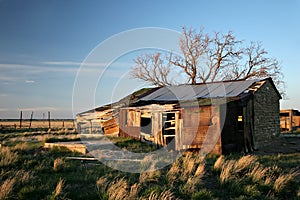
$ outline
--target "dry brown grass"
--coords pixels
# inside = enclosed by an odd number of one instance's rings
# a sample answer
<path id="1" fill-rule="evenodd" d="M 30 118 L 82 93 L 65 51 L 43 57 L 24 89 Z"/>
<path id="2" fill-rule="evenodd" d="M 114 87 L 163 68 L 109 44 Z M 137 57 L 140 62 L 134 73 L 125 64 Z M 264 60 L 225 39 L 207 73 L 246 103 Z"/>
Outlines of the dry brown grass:
<path id="1" fill-rule="evenodd" d="M 222 167 L 225 161 L 225 159 L 224 155 L 221 155 L 216 161 L 214 164 L 214 169 L 216 170 L 220 170 Z"/>
<path id="2" fill-rule="evenodd" d="M 54 160 L 53 169 L 54 171 L 58 172 L 62 171 L 63 167 L 65 163 L 63 159 L 59 158 L 58 158 Z"/>
<path id="3" fill-rule="evenodd" d="M 60 178 L 60 179 L 57 184 L 54 194 L 54 197 L 57 198 L 61 196 L 62 196 L 63 192 L 63 188 L 65 183 L 64 179 Z"/>
<path id="4" fill-rule="evenodd" d="M 276 179 L 274 184 L 274 188 L 276 192 L 280 192 L 287 187 L 289 183 L 293 181 L 298 180 L 299 176 L 300 176 L 300 172 L 297 170 L 291 169 L 293 170 L 291 170 L 287 173 L 283 173 L 279 175 L 277 179 Z"/>
<path id="5" fill-rule="evenodd" d="M 63 122 L 64 121 L 58 120 L 51 120 L 50 124 L 52 129 L 53 128 L 74 128 L 73 121 L 68 120 Z M 33 120 L 31 124 L 31 128 L 47 128 L 49 127 L 48 120 L 43 120 L 35 121 Z M 13 121 L 1 121 L 0 123 L 0 127 L 1 125 L 6 126 L 12 126 L 16 125 L 17 130 L 18 129 L 20 124 L 21 123 L 17 120 Z M 22 127 L 27 128 L 29 127 L 30 122 L 26 120 L 27 121 L 22 121 Z M 63 126 L 64 124 L 64 127 Z"/>
<path id="6" fill-rule="evenodd" d="M 254 182 L 257 182 L 264 179 L 267 175 L 267 173 L 269 170 L 269 168 L 266 168 L 259 164 L 256 164 L 255 166 L 248 175 L 251 177 Z M 265 183 L 271 182 L 271 180 L 266 181 L 266 180 L 265 178 Z"/>
<path id="7" fill-rule="evenodd" d="M 9 199 L 11 197 L 13 188 L 15 184 L 16 180 L 17 179 L 13 178 L 11 179 L 6 179 L 2 184 L 0 188 L 0 200 Z"/>
<path id="8" fill-rule="evenodd" d="M 29 144 L 26 142 L 22 142 L 17 144 L 16 144 L 13 149 L 15 150 L 19 150 L 23 151 L 29 148 Z"/>
<path id="9" fill-rule="evenodd" d="M 107 190 L 108 199 L 111 200 L 129 199 L 128 187 L 128 183 L 127 183 L 126 179 L 122 178 L 117 180 L 116 180 L 112 182 L 109 186 Z"/>
<path id="10" fill-rule="evenodd" d="M 11 151 L 11 148 L 9 147 L 1 147 L 0 150 L 0 166 L 7 166 L 11 164 L 12 164 L 18 160 L 18 154 L 15 152 Z"/>
<path id="11" fill-rule="evenodd" d="M 234 173 L 232 173 L 234 169 L 235 163 L 237 163 L 233 160 L 229 160 L 227 161 L 226 161 L 223 165 L 221 169 L 220 177 L 221 183 L 224 183 L 228 181 L 233 178 L 235 178 L 231 175 Z"/>
<path id="12" fill-rule="evenodd" d="M 160 170 L 156 170 L 155 165 L 155 163 L 152 163 L 149 169 L 149 171 L 141 173 L 140 174 L 140 178 L 139 176 L 140 183 L 143 183 L 148 181 L 157 182 L 160 176 L 161 176 L 161 172 Z"/>
<path id="13" fill-rule="evenodd" d="M 100 191 L 100 194 L 104 194 L 105 193 L 108 186 L 108 179 L 106 177 L 102 177 L 98 179 L 96 183 L 96 186 L 99 193 Z"/>
<path id="14" fill-rule="evenodd" d="M 16 172 L 15 175 L 15 177 L 19 180 L 17 181 L 23 184 L 26 184 L 32 177 L 33 172 L 22 170 L 20 170 Z"/>
<path id="15" fill-rule="evenodd" d="M 173 200 L 177 199 L 171 191 L 172 190 L 164 190 L 164 191 L 159 194 L 158 194 L 154 191 L 151 192 L 148 198 L 145 199 L 150 200 Z"/>
<path id="16" fill-rule="evenodd" d="M 235 164 L 234 167 L 234 171 L 237 173 L 243 172 L 244 170 L 251 169 L 257 162 L 257 157 L 252 155 L 242 156 Z"/>
<path id="17" fill-rule="evenodd" d="M 192 154 L 188 154 L 184 157 L 182 157 L 182 174 L 183 176 L 188 177 L 194 172 L 195 168 L 195 159 L 196 158 L 192 157 Z"/>
<path id="18" fill-rule="evenodd" d="M 140 184 L 136 183 L 132 185 L 130 191 L 129 195 L 129 199 L 138 199 L 138 193 L 140 189 Z"/>
<path id="19" fill-rule="evenodd" d="M 200 163 L 197 168 L 195 172 L 194 177 L 202 177 L 204 173 L 205 169 L 205 163 L 203 162 L 204 163 Z"/>
<path id="20" fill-rule="evenodd" d="M 174 183 L 175 179 L 176 181 L 180 175 L 181 168 L 180 165 L 179 160 L 176 160 L 171 166 L 170 170 L 167 172 L 166 177 L 169 183 L 172 183 L 170 184 Z"/>

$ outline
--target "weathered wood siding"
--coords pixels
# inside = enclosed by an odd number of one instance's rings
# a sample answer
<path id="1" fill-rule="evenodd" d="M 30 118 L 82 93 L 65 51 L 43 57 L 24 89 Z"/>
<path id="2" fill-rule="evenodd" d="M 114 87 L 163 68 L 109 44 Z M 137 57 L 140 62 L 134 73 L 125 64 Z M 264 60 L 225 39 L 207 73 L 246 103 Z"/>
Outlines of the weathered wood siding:
<path id="1" fill-rule="evenodd" d="M 182 112 L 182 128 L 181 133 L 180 140 L 181 149 L 193 149 L 191 148 L 203 149 L 204 147 L 208 149 L 210 148 L 213 153 L 221 154 L 222 152 L 220 134 L 214 134 L 219 132 L 220 125 L 219 112 L 217 107 L 211 106 L 202 106 L 200 107 L 194 107 L 184 108 Z M 213 113 L 213 109 L 215 109 Z M 214 112 L 214 117 L 213 115 Z"/>
<path id="2" fill-rule="evenodd" d="M 125 137 L 131 137 L 137 139 L 139 139 L 140 135 L 140 129 L 139 122 L 140 118 L 136 116 L 139 115 L 140 117 L 140 113 L 133 110 L 120 109 L 119 116 L 119 135 Z"/>
<path id="3" fill-rule="evenodd" d="M 282 131 L 294 131 L 300 128 L 300 120 L 299 111 L 297 110 L 290 109 L 288 110 L 281 110 L 280 113 L 283 114 L 280 118 L 280 127 Z"/>

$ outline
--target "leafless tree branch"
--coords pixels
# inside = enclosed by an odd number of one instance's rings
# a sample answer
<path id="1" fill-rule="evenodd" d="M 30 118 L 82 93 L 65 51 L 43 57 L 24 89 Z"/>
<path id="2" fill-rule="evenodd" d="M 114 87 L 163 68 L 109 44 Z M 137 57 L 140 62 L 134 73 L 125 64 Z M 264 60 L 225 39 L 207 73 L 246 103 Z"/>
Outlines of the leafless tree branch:
<path id="1" fill-rule="evenodd" d="M 179 41 L 180 52 L 181 56 L 171 53 L 167 54 L 166 59 L 162 59 L 160 53 L 142 55 L 137 57 L 134 61 L 137 65 L 131 69 L 131 77 L 140 79 L 159 86 L 171 85 L 175 82 L 169 78 L 171 70 L 180 69 L 187 77 L 187 83 L 193 84 L 210 82 L 224 80 L 251 79 L 255 78 L 272 77 L 275 83 L 279 85 L 284 85 L 283 76 L 279 62 L 274 58 L 270 58 L 267 51 L 263 48 L 261 42 L 252 42 L 247 46 L 242 40 L 238 40 L 231 31 L 224 34 L 220 32 L 215 32 L 211 35 L 205 34 L 202 28 L 198 33 L 195 29 L 182 27 L 182 36 Z M 284 93 L 284 88 L 280 89 Z"/>

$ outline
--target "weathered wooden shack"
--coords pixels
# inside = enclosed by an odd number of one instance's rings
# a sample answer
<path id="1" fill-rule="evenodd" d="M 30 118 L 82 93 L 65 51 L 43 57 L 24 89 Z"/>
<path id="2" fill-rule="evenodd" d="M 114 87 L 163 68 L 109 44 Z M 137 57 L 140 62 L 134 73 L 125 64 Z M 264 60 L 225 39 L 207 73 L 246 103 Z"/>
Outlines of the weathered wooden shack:
<path id="1" fill-rule="evenodd" d="M 81 134 L 94 134 L 115 135 L 119 135 L 119 112 L 120 108 L 128 106 L 143 97 L 158 89 L 159 88 L 144 88 L 137 91 L 121 99 L 120 101 L 109 104 L 102 106 L 77 114 L 76 117 L 77 131 Z"/>
<path id="2" fill-rule="evenodd" d="M 209 150 L 214 153 L 220 154 L 235 151 L 251 151 L 267 144 L 280 133 L 279 101 L 281 97 L 271 78 L 259 80 L 245 80 L 218 82 L 204 84 L 171 86 L 162 87 L 141 98 L 129 105 L 119 109 L 119 135 L 127 137 L 131 137 L 142 140 L 152 142 L 160 146 L 166 146 L 175 150 L 194 149 L 201 149 L 210 146 Z"/>
<path id="3" fill-rule="evenodd" d="M 280 113 L 280 125 L 281 131 L 285 132 L 285 131 L 289 132 L 294 131 L 300 128 L 300 112 L 298 110 L 292 109 L 288 109 L 286 110 L 281 110 Z"/>

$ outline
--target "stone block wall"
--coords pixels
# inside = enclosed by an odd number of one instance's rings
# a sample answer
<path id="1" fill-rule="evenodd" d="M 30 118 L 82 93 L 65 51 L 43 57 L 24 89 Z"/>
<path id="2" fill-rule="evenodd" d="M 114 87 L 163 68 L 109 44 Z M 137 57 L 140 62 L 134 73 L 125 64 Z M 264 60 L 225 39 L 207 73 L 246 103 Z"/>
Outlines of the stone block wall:
<path id="1" fill-rule="evenodd" d="M 254 121 L 254 136 L 255 148 L 258 148 L 267 144 L 280 134 L 280 107 L 279 103 L 280 97 L 271 83 L 267 80 L 265 84 L 264 84 L 255 92 L 254 97 L 254 117 L 253 115 Z"/>

